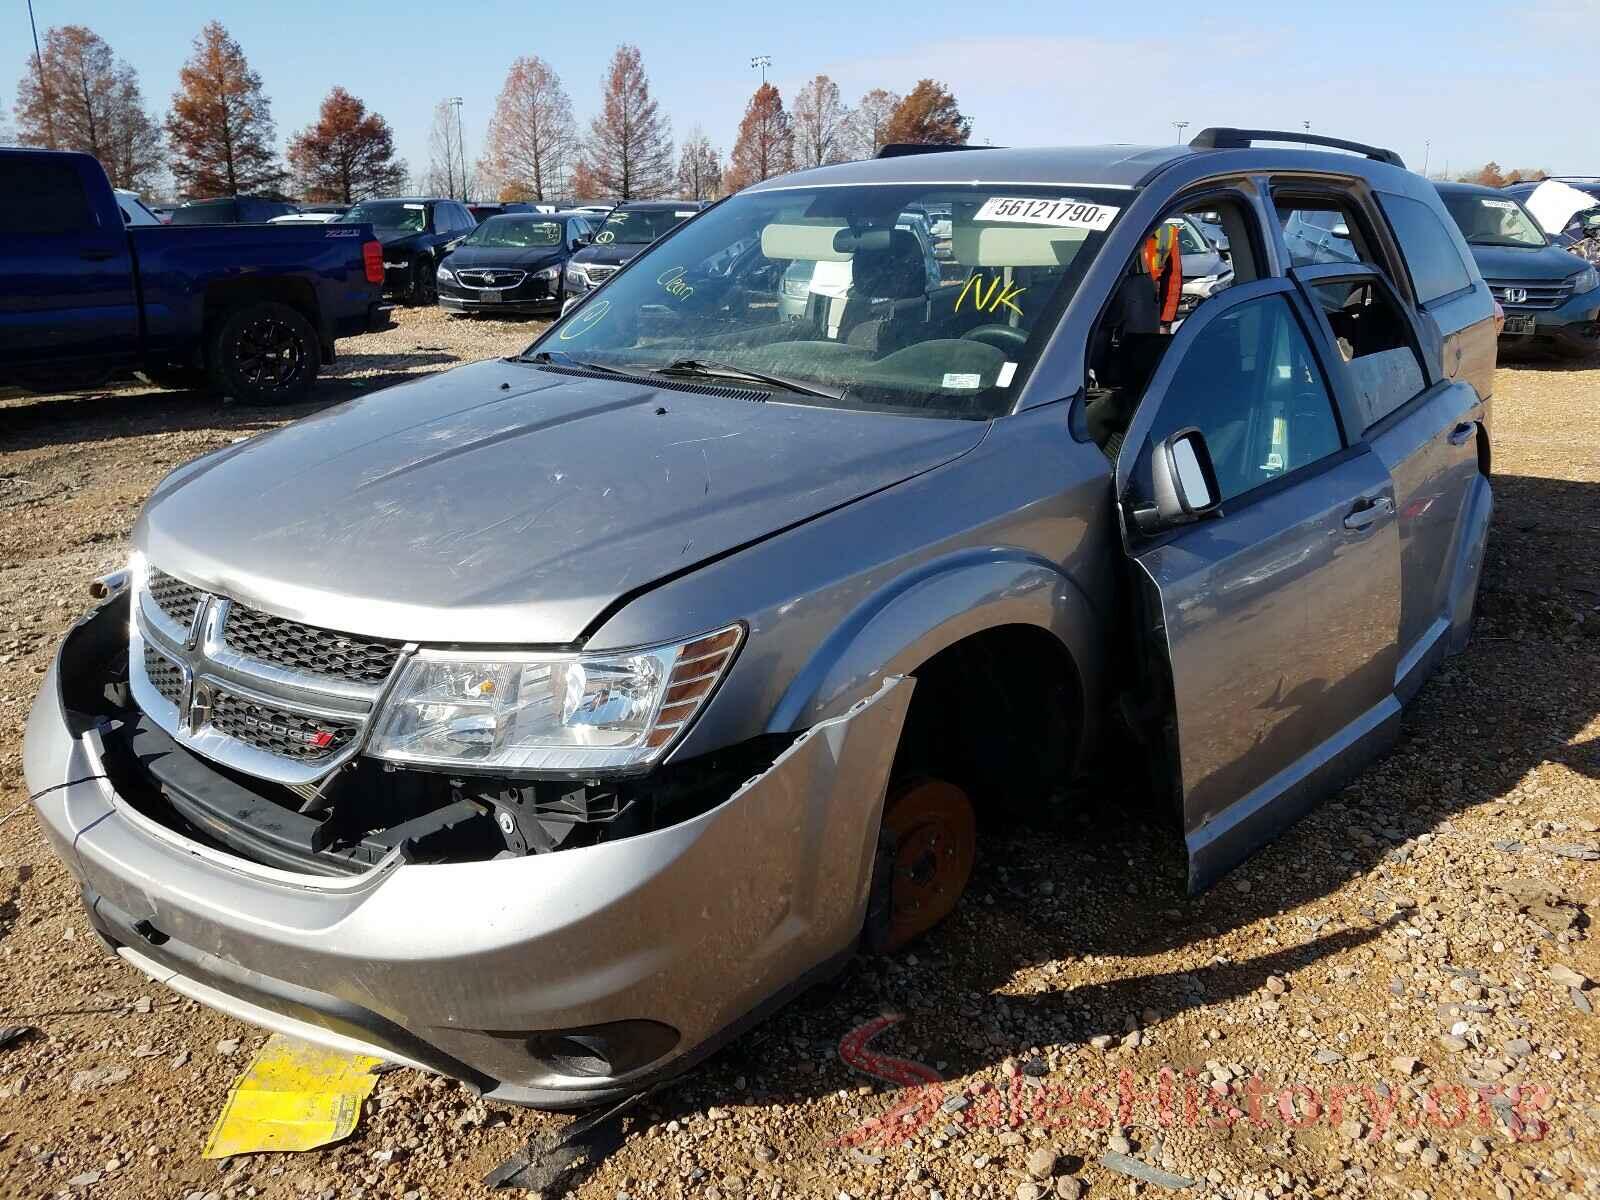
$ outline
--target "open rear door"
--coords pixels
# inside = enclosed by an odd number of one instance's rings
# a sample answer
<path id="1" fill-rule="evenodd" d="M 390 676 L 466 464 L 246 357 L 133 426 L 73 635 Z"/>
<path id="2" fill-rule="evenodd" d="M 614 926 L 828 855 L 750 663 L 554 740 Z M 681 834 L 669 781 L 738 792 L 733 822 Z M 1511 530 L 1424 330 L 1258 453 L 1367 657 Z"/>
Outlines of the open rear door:
<path id="1" fill-rule="evenodd" d="M 1201 305 L 1176 334 L 1125 438 L 1116 473 L 1129 553 L 1146 610 L 1146 654 L 1170 670 L 1170 719 L 1176 743 L 1173 767 L 1190 861 L 1190 890 L 1203 888 L 1267 840 L 1364 761 L 1392 732 L 1400 708 L 1392 693 L 1400 611 L 1400 554 L 1392 484 L 1382 461 L 1363 444 L 1346 440 L 1326 380 L 1323 355 L 1330 351 L 1291 285 L 1280 279 L 1238 287 Z M 1202 431 L 1216 469 L 1221 508 L 1199 521 L 1162 528 L 1152 517 L 1151 447 L 1183 428 Z"/>

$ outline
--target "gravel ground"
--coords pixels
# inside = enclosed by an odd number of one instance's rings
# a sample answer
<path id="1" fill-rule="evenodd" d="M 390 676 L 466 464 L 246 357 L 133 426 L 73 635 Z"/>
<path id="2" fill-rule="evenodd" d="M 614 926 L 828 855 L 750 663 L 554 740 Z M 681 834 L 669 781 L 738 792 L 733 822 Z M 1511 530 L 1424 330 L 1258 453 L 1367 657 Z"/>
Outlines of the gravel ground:
<path id="1" fill-rule="evenodd" d="M 546 1187 L 587 1197 L 1016 1198 L 1163 1194 L 1152 1167 L 1192 1181 L 1185 1196 L 1563 1197 L 1600 1195 L 1600 988 L 1591 922 L 1600 904 L 1600 557 L 1600 439 L 1592 415 L 1600 369 L 1501 368 L 1495 409 L 1496 516 L 1475 639 L 1418 696 L 1393 754 L 1207 895 L 1185 895 L 1180 841 L 1116 778 L 1104 778 L 1031 826 L 988 831 L 973 887 L 956 917 L 905 956 L 860 961 L 637 1110 L 621 1138 Z M 568 1119 L 484 1104 L 454 1084 L 403 1070 L 383 1075 L 353 1138 L 318 1152 L 206 1162 L 198 1155 L 228 1088 L 264 1034 L 170 995 L 104 956 L 79 913 L 72 886 L 27 812 L 19 755 L 26 712 L 60 632 L 83 606 L 83 580 L 118 563 L 139 503 L 163 473 L 198 453 L 395 379 L 521 348 L 538 327 L 404 311 L 399 329 L 350 342 L 311 404 L 283 412 L 222 407 L 194 394 L 120 393 L 0 401 L 0 1023 L 41 1030 L 0 1052 L 0 1194 L 160 1197 L 449 1197 L 482 1195 L 479 1179 L 528 1138 L 558 1131 Z M 902 1015 L 865 1050 L 840 1040 L 886 1012 Z M 946 1081 L 934 1091 L 899 1088 L 932 1069 Z"/>

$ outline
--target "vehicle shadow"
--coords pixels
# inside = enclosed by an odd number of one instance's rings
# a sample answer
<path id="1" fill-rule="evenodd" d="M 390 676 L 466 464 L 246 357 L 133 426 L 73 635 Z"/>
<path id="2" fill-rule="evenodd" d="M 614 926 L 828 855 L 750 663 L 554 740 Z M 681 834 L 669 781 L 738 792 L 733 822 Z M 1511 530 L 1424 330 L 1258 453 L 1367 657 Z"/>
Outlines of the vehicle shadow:
<path id="1" fill-rule="evenodd" d="M 905 1017 L 873 1043 L 874 1052 L 929 1064 L 947 1080 L 1108 1035 L 1140 1029 L 1143 1046 L 1105 1060 L 1105 1075 L 1127 1065 L 1149 1087 L 1162 1065 L 1181 1071 L 1211 1058 L 1230 1059 L 1231 1018 L 1195 1010 L 1259 994 L 1270 975 L 1292 980 L 1287 1002 L 1321 1045 L 1342 1031 L 1376 1043 L 1382 1032 L 1340 999 L 1345 989 L 1386 985 L 1385 964 L 1348 952 L 1380 940 L 1403 907 L 1451 900 L 1410 891 L 1404 865 L 1421 835 L 1435 834 L 1462 810 L 1489 802 L 1522 803 L 1512 792 L 1530 771 L 1554 761 L 1590 779 L 1600 778 L 1600 739 L 1579 739 L 1600 708 L 1592 683 L 1600 669 L 1600 557 L 1571 555 L 1573 533 L 1600 525 L 1600 484 L 1498 475 L 1496 511 L 1472 644 L 1442 666 L 1406 711 L 1400 741 L 1389 754 L 1210 891 L 1190 897 L 1179 831 L 1144 791 L 1140 771 L 1108 765 L 1028 823 L 995 826 L 981 836 L 975 877 L 957 913 L 906 952 L 886 958 L 856 957 L 837 979 L 813 990 L 652 1099 L 644 1121 L 698 1120 L 706 1109 L 802 1103 L 872 1083 L 840 1058 L 841 1038 L 886 1010 Z M 1511 872 L 1538 873 L 1551 852 L 1535 844 L 1504 849 Z M 879 1115 L 906 1098 L 886 1083 L 859 1103 L 862 1118 Z M 788 1152 L 813 1151 L 825 1161 L 840 1127 L 817 1145 L 788 1144 Z M 1324 964 L 1336 955 L 1347 974 L 1343 983 Z M 1335 907 L 1313 903 L 1342 891 L 1347 898 Z"/>

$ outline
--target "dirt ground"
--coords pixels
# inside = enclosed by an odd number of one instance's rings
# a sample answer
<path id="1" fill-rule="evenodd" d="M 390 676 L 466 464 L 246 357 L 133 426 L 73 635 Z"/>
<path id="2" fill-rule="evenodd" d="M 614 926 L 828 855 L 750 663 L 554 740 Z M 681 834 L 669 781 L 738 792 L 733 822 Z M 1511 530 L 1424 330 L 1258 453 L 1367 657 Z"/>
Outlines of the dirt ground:
<path id="1" fill-rule="evenodd" d="M 1410 708 L 1398 749 L 1209 894 L 1186 896 L 1180 840 L 1127 786 L 1107 780 L 1029 826 L 988 832 L 973 885 L 957 916 L 906 955 L 858 961 L 636 1111 L 624 1130 L 545 1189 L 587 1198 L 1010 1197 L 1163 1195 L 1151 1167 L 1192 1182 L 1173 1195 L 1254 1198 L 1283 1196 L 1600 1197 L 1600 977 L 1592 924 L 1600 906 L 1600 372 L 1541 364 L 1501 368 L 1494 409 L 1495 520 L 1474 643 L 1442 669 Z M 231 1084 L 266 1035 L 162 991 L 101 951 L 28 809 L 20 762 L 25 715 L 62 630 L 86 604 L 84 582 L 119 563 L 140 503 L 161 476 L 192 456 L 387 382 L 525 346 L 538 326 L 403 313 L 399 329 L 350 342 L 312 403 L 286 412 L 222 407 L 198 395 L 139 392 L 0 400 L 0 1023 L 39 1031 L 0 1050 L 0 1196 L 429 1198 L 483 1195 L 480 1178 L 530 1137 L 557 1131 L 570 1119 L 484 1104 L 456 1085 L 405 1070 L 382 1075 L 352 1138 L 322 1151 L 205 1162 L 199 1152 Z M 846 1036 L 886 1012 L 902 1016 L 866 1049 Z M 917 1091 L 896 1084 L 935 1073 L 946 1082 Z"/>

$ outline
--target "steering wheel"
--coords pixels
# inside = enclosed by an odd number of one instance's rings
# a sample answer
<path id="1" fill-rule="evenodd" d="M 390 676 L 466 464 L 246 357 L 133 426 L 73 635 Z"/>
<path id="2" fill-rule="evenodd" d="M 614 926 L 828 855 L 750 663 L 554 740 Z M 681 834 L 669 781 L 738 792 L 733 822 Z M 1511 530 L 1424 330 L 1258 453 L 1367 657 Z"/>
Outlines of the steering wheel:
<path id="1" fill-rule="evenodd" d="M 1021 351 L 1028 341 L 1029 334 L 1025 331 L 1002 324 L 987 324 L 971 329 L 961 336 L 963 340 L 971 340 L 1009 352 Z"/>

